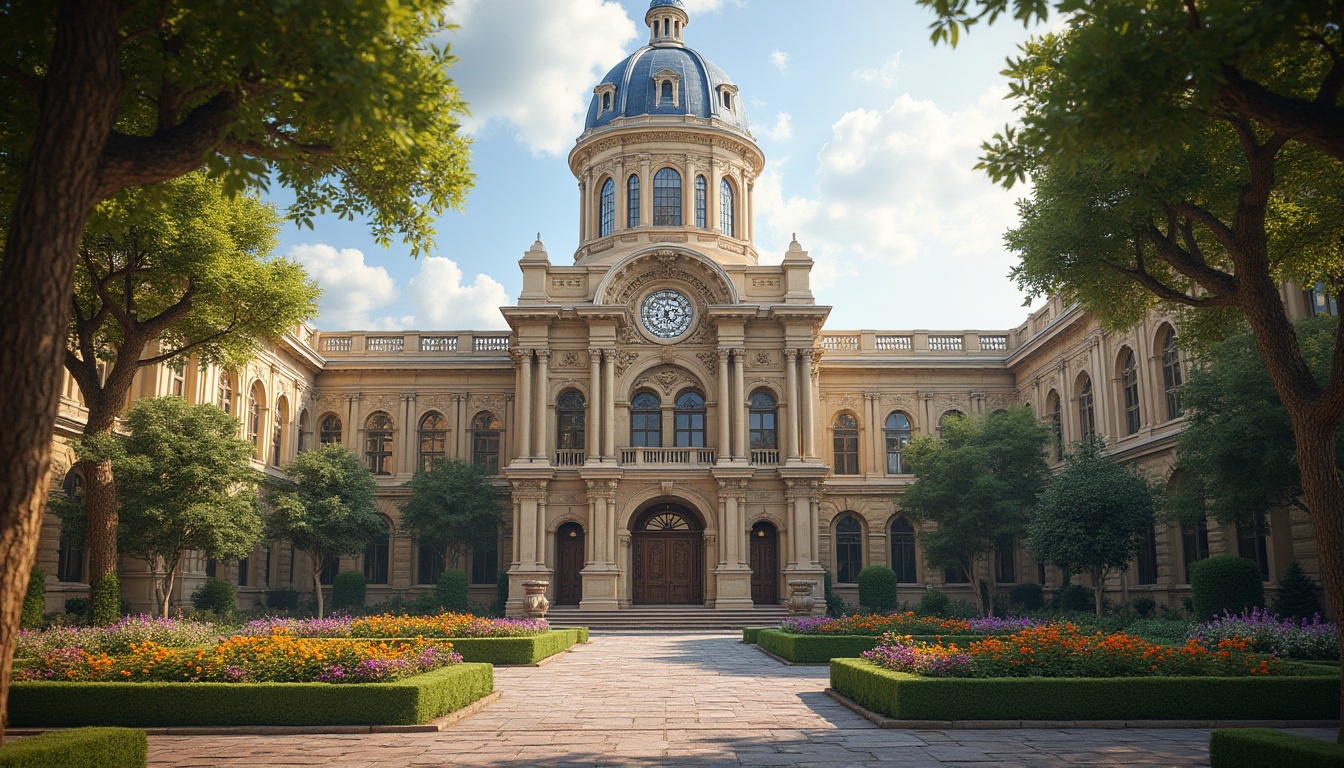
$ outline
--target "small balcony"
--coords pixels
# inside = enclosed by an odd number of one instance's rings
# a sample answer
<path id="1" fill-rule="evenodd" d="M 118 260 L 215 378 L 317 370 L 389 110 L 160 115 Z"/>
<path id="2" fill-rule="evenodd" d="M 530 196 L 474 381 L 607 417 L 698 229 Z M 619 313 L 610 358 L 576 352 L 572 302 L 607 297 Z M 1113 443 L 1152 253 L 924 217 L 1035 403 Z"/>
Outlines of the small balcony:
<path id="1" fill-rule="evenodd" d="M 585 451 L 581 449 L 557 449 L 555 459 L 555 465 L 559 467 L 577 467 L 581 466 L 585 463 L 586 455 Z"/>
<path id="2" fill-rule="evenodd" d="M 781 462 L 780 458 L 781 454 L 779 449 L 752 449 L 750 452 L 750 463 L 755 466 L 778 466 Z"/>
<path id="3" fill-rule="evenodd" d="M 630 447 L 619 449 L 620 465 L 630 468 L 707 468 L 716 462 L 716 450 L 709 448 L 687 447 Z"/>

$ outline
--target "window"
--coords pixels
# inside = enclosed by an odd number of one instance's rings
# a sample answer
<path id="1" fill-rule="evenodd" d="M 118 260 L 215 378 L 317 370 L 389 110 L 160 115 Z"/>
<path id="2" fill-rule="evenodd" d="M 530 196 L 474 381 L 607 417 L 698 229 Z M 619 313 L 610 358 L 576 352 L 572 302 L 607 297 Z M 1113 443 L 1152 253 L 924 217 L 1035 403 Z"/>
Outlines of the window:
<path id="1" fill-rule="evenodd" d="M 1122 365 L 1122 372 L 1121 376 L 1123 393 L 1126 434 L 1131 435 L 1139 433 L 1141 423 L 1139 397 L 1138 378 L 1136 358 L 1132 350 L 1126 350 Z"/>
<path id="2" fill-rule="evenodd" d="M 891 558 L 891 566 L 897 576 L 897 583 L 917 583 L 917 574 L 915 544 L 915 532 L 912 524 L 904 515 L 894 519 L 890 526 Z"/>
<path id="3" fill-rule="evenodd" d="M 998 539 L 995 550 L 995 583 L 1011 584 L 1017 582 L 1016 569 L 1016 539 L 1012 536 L 1005 536 Z"/>
<path id="4" fill-rule="evenodd" d="M 939 418 L 938 427 L 939 438 L 943 437 L 945 428 L 950 421 L 954 419 L 964 418 L 964 413 L 958 410 L 949 410 Z"/>
<path id="5" fill-rule="evenodd" d="M 436 466 L 445 462 L 447 458 L 446 438 L 447 430 L 447 421 L 441 414 L 434 412 L 425 416 L 420 422 L 419 435 L 419 468 L 423 471 L 430 471 Z"/>
<path id="6" fill-rule="evenodd" d="M 734 194 L 733 187 L 727 179 L 722 179 L 720 186 L 720 231 L 730 237 L 735 236 L 734 225 Z"/>
<path id="7" fill-rule="evenodd" d="M 497 585 L 499 576 L 498 559 L 498 545 L 492 544 L 488 546 L 472 549 L 471 566 L 471 584 L 482 584 Z"/>
<path id="8" fill-rule="evenodd" d="M 1328 315 L 1333 316 L 1339 316 L 1338 299 L 1330 294 L 1322 281 L 1317 281 L 1313 287 L 1305 291 L 1310 316 Z"/>
<path id="9" fill-rule="evenodd" d="M 1137 580 L 1140 585 L 1157 584 L 1158 570 L 1156 532 L 1154 526 L 1150 526 L 1143 536 L 1137 556 Z"/>
<path id="10" fill-rule="evenodd" d="M 85 556 L 83 536 L 73 534 L 62 526 L 58 552 L 57 579 L 64 582 L 82 582 L 84 574 L 83 568 Z M 72 470 L 65 475 L 62 488 L 65 495 L 72 498 L 84 495 L 85 484 L 81 474 Z"/>
<path id="11" fill-rule="evenodd" d="M 365 450 L 366 466 L 376 475 L 391 475 L 393 470 L 393 421 L 385 414 L 380 412 L 371 415 L 366 423 Z"/>
<path id="12" fill-rule="evenodd" d="M 728 110 L 728 111 L 732 111 L 732 95 L 729 91 L 724 91 L 722 95 L 722 100 L 724 108 Z"/>
<path id="13" fill-rule="evenodd" d="M 283 439 L 283 430 L 282 426 L 279 422 L 280 416 L 277 410 L 277 422 L 273 429 L 271 452 L 271 465 L 275 467 L 280 467 L 282 459 Z"/>
<path id="14" fill-rule="evenodd" d="M 364 554 L 363 568 L 365 580 L 369 584 L 389 584 L 390 529 L 384 531 L 381 537 L 367 545 Z"/>
<path id="15" fill-rule="evenodd" d="M 946 567 L 944 570 L 944 582 L 947 584 L 970 584 L 970 579 L 968 573 L 969 568 L 965 563 L 961 566 L 953 567 Z"/>
<path id="16" fill-rule="evenodd" d="M 302 454 L 307 448 L 307 436 L 309 428 L 309 417 L 308 412 L 305 408 L 300 414 L 298 423 L 297 452 Z"/>
<path id="17" fill-rule="evenodd" d="M 1096 425 L 1093 388 L 1090 378 L 1084 374 L 1080 380 L 1078 400 L 1079 421 L 1082 438 L 1096 434 Z"/>
<path id="18" fill-rule="evenodd" d="M 233 390 L 232 377 L 229 373 L 221 370 L 217 394 L 217 401 L 218 407 L 226 413 L 232 413 Z"/>
<path id="19" fill-rule="evenodd" d="M 334 580 L 339 571 L 340 563 L 338 558 L 333 558 L 321 571 L 319 575 L 319 583 L 323 585 L 329 585 L 334 583 Z"/>
<path id="20" fill-rule="evenodd" d="M 1185 583 L 1189 584 L 1191 569 L 1194 563 L 1209 557 L 1209 547 L 1207 521 L 1202 519 L 1196 523 L 1182 525 L 1182 545 L 1185 568 Z"/>
<path id="21" fill-rule="evenodd" d="M 661 410 L 659 397 L 650 392 L 640 392 L 631 400 L 631 445 L 637 447 L 661 447 Z"/>
<path id="22" fill-rule="evenodd" d="M 841 413 L 836 418 L 833 431 L 834 465 L 833 472 L 838 475 L 855 475 L 859 474 L 858 444 L 859 440 L 858 423 L 853 415 L 846 413 Z"/>
<path id="23" fill-rule="evenodd" d="M 1266 581 L 1270 580 L 1270 572 L 1267 548 L 1267 537 L 1263 532 L 1252 526 L 1237 525 L 1238 555 L 1243 558 L 1251 560 L 1258 565 L 1262 580 Z"/>
<path id="24" fill-rule="evenodd" d="M 247 436 L 249 441 L 253 443 L 257 458 L 262 458 L 261 439 L 261 432 L 262 410 L 260 404 L 262 400 L 258 395 L 258 387 L 254 386 L 249 394 L 247 416 Z"/>
<path id="25" fill-rule="evenodd" d="M 682 226 L 682 187 L 680 174 L 672 168 L 663 168 L 654 175 L 653 226 Z"/>
<path id="26" fill-rule="evenodd" d="M 338 444 L 342 442 L 342 422 L 340 418 L 333 414 L 329 414 L 324 416 L 320 424 L 319 431 L 319 445 Z"/>
<path id="27" fill-rule="evenodd" d="M 605 92 L 602 96 L 602 110 L 603 112 L 611 110 L 611 92 Z"/>
<path id="28" fill-rule="evenodd" d="M 777 416 L 776 400 L 769 392 L 759 391 L 750 396 L 748 403 L 749 409 L 749 433 L 751 450 L 778 448 Z"/>
<path id="29" fill-rule="evenodd" d="M 862 556 L 862 528 L 856 517 L 847 513 L 837 521 L 835 528 L 836 578 L 839 583 L 856 583 L 859 572 L 863 568 Z"/>
<path id="30" fill-rule="evenodd" d="M 444 569 L 443 557 L 432 545 L 420 544 L 417 548 L 417 584 L 437 584 Z"/>
<path id="31" fill-rule="evenodd" d="M 170 395 L 177 397 L 185 397 L 185 374 L 183 369 L 175 368 L 171 370 Z"/>
<path id="32" fill-rule="evenodd" d="M 707 228 L 707 183 L 704 175 L 697 175 L 695 182 L 695 226 L 699 228 Z"/>
<path id="33" fill-rule="evenodd" d="M 237 569 L 237 586 L 248 586 L 250 567 L 250 558 L 244 557 L 238 560 Z"/>
<path id="34" fill-rule="evenodd" d="M 1051 390 L 1047 396 L 1046 407 L 1047 419 L 1050 423 L 1053 446 L 1053 454 L 1057 460 L 1062 456 L 1063 443 L 1062 424 L 1062 405 L 1058 392 Z"/>
<path id="35" fill-rule="evenodd" d="M 638 175 L 631 175 L 627 181 L 627 228 L 634 228 L 639 226 L 640 222 L 640 183 Z"/>
<path id="36" fill-rule="evenodd" d="M 1181 404 L 1179 390 L 1183 382 L 1180 358 L 1175 331 L 1169 327 L 1163 337 L 1162 346 L 1162 362 L 1167 419 L 1175 419 L 1183 414 L 1183 408 Z"/>
<path id="37" fill-rule="evenodd" d="M 492 413 L 485 412 L 478 415 L 473 421 L 472 434 L 472 462 L 479 470 L 488 475 L 495 475 L 499 474 L 500 444 L 502 425 L 499 419 Z"/>
<path id="38" fill-rule="evenodd" d="M 675 101 L 675 86 L 671 80 L 663 80 L 661 86 L 660 93 L 659 106 L 673 105 Z"/>
<path id="39" fill-rule="evenodd" d="M 600 217 L 599 236 L 605 237 L 613 233 L 615 220 L 615 191 L 613 179 L 607 178 L 601 187 L 600 196 Z"/>
<path id="40" fill-rule="evenodd" d="M 675 404 L 674 419 L 675 446 L 680 447 L 706 447 L 706 412 L 704 399 L 698 392 L 686 392 L 678 397 Z"/>
<path id="41" fill-rule="evenodd" d="M 885 427 L 887 465 L 887 474 L 907 474 L 903 461 L 903 449 L 910 441 L 912 432 L 911 423 L 908 416 L 900 412 L 893 412 L 886 418 Z"/>
<path id="42" fill-rule="evenodd" d="M 563 450 L 582 450 L 585 445 L 585 401 L 582 394 L 573 391 L 562 394 L 557 401 L 557 448 Z"/>
<path id="43" fill-rule="evenodd" d="M 217 577 L 218 569 L 218 560 L 214 558 L 207 558 L 205 564 L 205 575 L 209 578 L 213 578 Z"/>

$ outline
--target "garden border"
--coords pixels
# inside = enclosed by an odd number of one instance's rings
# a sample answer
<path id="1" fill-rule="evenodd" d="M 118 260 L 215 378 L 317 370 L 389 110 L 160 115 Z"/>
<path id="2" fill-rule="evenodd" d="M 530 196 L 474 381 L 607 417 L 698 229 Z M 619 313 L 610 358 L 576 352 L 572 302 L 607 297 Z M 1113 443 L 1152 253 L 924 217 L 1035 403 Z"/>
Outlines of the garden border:
<path id="1" fill-rule="evenodd" d="M 1209 753 L 1211 768 L 1259 768 L 1290 765 L 1304 766 L 1309 765 L 1321 768 L 1338 768 L 1344 765 L 1344 745 L 1299 734 L 1291 734 L 1269 729 L 1274 726 L 1264 726 L 1214 731 L 1210 737 Z"/>
<path id="2" fill-rule="evenodd" d="M 862 652 L 873 649 L 881 639 L 881 635 L 836 635 L 788 633 L 777 629 L 766 629 L 757 633 L 756 645 L 770 655 L 786 663 L 794 665 L 825 665 L 833 659 L 858 657 Z M 963 644 L 983 640 L 985 635 L 917 635 L 912 638 L 918 642 L 953 642 Z"/>

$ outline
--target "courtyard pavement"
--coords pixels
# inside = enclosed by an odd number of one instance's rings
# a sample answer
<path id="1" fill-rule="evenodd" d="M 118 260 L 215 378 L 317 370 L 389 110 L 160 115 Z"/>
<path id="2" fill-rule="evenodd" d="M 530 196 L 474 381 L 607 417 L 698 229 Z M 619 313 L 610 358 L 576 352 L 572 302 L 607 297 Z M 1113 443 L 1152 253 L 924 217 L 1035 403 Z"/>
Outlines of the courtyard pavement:
<path id="1" fill-rule="evenodd" d="M 1047 768 L 1058 766 L 1207 766 L 1208 729 L 909 731 L 879 729 L 826 696 L 826 667 L 786 667 L 730 635 L 596 635 L 591 642 L 539 668 L 496 668 L 496 687 L 503 696 L 482 711 L 438 733 L 276 736 L 150 736 L 150 765 L 178 768 L 228 766 L 328 766 L 332 768 L 424 766 L 809 766 L 836 768 L 885 765 L 924 768 L 951 766 Z M 1332 731 L 1302 730 L 1308 734 L 1332 737 Z"/>

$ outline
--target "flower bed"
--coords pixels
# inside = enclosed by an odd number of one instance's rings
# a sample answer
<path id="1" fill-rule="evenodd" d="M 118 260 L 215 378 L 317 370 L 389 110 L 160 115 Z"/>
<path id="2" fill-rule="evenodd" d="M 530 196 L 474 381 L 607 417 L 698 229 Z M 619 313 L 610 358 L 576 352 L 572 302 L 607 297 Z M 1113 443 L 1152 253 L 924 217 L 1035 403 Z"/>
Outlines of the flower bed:
<path id="1" fill-rule="evenodd" d="M 917 615 L 911 611 L 901 613 L 846 616 L 839 618 L 818 617 L 786 618 L 780 622 L 778 629 L 788 633 L 806 635 L 880 636 L 884 634 L 937 636 L 944 635 L 988 635 L 1014 632 L 1035 626 L 1036 622 L 1028 618 L 1012 618 L 988 617 L 973 619 L 951 619 Z"/>
<path id="2" fill-rule="evenodd" d="M 446 613 L 434 616 L 401 616 L 389 614 L 361 617 L 335 617 L 304 620 L 272 617 L 248 622 L 235 634 L 251 636 L 266 636 L 280 631 L 300 637 L 389 638 L 427 637 L 440 638 L 484 638 L 527 637 L 540 635 L 550 630 L 546 620 L 484 618 L 468 614 Z"/>
<path id="3" fill-rule="evenodd" d="M 774 629 L 768 629 L 756 633 L 756 644 L 761 648 L 789 662 L 799 664 L 823 664 L 835 658 L 854 657 L 871 650 L 882 640 L 882 636 L 866 635 L 842 635 L 796 634 Z M 915 636 L 916 640 L 934 642 L 941 640 L 964 643 L 982 639 L 979 635 L 954 635 L 949 637 L 937 636 Z"/>
<path id="4" fill-rule="evenodd" d="M 1235 638 L 1242 638 L 1251 642 L 1257 651 L 1274 654 L 1279 657 L 1303 660 L 1337 660 L 1340 656 L 1340 646 L 1336 624 L 1322 621 L 1319 615 L 1310 620 L 1279 619 L 1262 608 L 1239 614 L 1226 614 L 1211 621 L 1196 625 L 1191 632 L 1191 638 L 1213 642 Z"/>
<path id="5" fill-rule="evenodd" d="M 109 627 L 55 627 L 41 631 L 20 631 L 15 656 L 21 658 L 36 656 L 60 649 L 79 648 L 90 652 L 115 654 L 127 651 L 132 644 L 151 642 L 170 648 L 186 648 L 207 645 L 215 641 L 220 632 L 215 625 L 203 622 L 156 618 L 140 615 L 125 617 Z"/>

